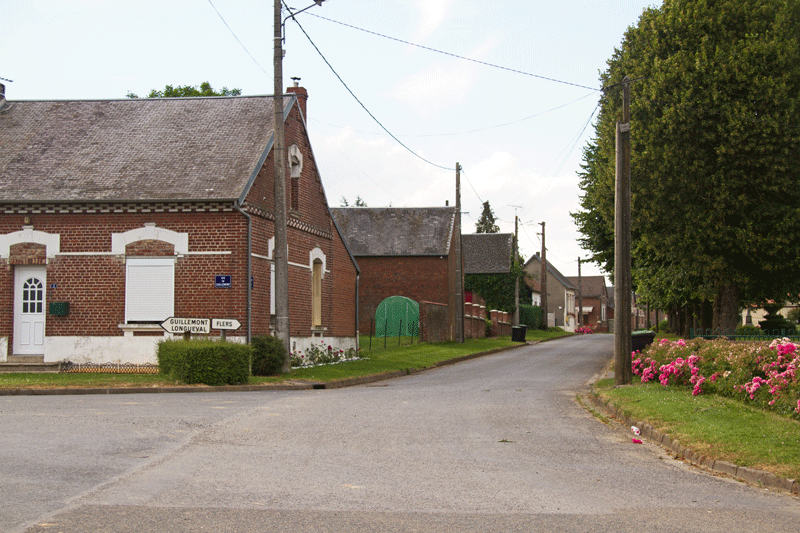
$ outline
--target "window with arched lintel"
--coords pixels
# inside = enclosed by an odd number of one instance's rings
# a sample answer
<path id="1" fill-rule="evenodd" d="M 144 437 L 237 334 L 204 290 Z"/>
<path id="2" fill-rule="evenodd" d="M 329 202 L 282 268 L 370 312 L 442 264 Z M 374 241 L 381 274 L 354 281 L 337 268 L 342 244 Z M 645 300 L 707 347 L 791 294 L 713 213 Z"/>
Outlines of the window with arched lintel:
<path id="1" fill-rule="evenodd" d="M 24 243 L 32 243 L 44 246 L 44 251 L 46 258 L 51 258 L 60 252 L 60 234 L 52 234 L 37 230 L 34 230 L 32 226 L 24 226 L 23 230 L 2 235 L 0 235 L 0 258 L 9 258 L 11 253 L 11 246 Z"/>
<path id="2" fill-rule="evenodd" d="M 182 233 L 159 227 L 154 223 L 145 223 L 143 227 L 134 229 L 121 233 L 112 233 L 112 253 L 126 256 L 125 319 L 126 324 L 156 324 L 174 315 L 175 289 L 175 255 L 188 253 L 188 233 Z"/>
<path id="3" fill-rule="evenodd" d="M 303 157 L 302 153 L 297 145 L 293 144 L 287 150 L 289 166 L 290 167 L 291 189 L 290 199 L 291 205 L 291 209 L 295 211 L 299 211 L 300 179 L 303 167 Z"/>
<path id="4" fill-rule="evenodd" d="M 312 271 L 311 309 L 312 327 L 322 327 L 322 280 L 324 279 L 326 256 L 319 247 L 312 249 L 309 255 L 311 271 Z"/>

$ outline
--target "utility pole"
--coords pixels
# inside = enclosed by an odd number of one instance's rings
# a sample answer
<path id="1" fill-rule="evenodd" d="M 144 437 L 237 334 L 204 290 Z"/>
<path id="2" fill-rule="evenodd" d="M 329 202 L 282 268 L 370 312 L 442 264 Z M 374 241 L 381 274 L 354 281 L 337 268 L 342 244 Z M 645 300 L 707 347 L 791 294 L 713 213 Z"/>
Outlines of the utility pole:
<path id="1" fill-rule="evenodd" d="M 541 237 L 542 237 L 541 265 L 540 278 L 541 301 L 545 330 L 549 327 L 547 299 L 547 277 L 546 256 L 545 233 L 545 223 L 544 221 L 540 223 L 542 227 Z"/>
<path id="2" fill-rule="evenodd" d="M 515 225 L 514 248 L 513 252 L 514 254 L 514 259 L 513 263 L 514 267 L 515 283 L 515 307 L 512 322 L 512 326 L 519 326 L 519 275 L 517 274 L 519 267 L 518 244 L 518 218 L 515 213 Z"/>
<path id="3" fill-rule="evenodd" d="M 626 76 L 623 82 L 623 121 L 616 124 L 616 172 L 615 195 L 615 265 L 614 269 L 615 283 L 615 306 L 618 310 L 615 316 L 615 363 L 614 368 L 616 385 L 630 384 L 632 380 L 631 355 L 632 334 L 631 327 L 631 292 L 632 288 L 631 267 L 631 218 L 630 117 L 630 79 Z"/>
<path id="4" fill-rule="evenodd" d="M 461 209 L 460 186 L 460 172 L 461 168 L 460 164 L 456 161 L 456 211 L 455 215 L 456 247 L 456 288 L 455 339 L 456 342 L 463 343 L 465 339 L 464 328 L 464 278 L 461 239 Z"/>
<path id="5" fill-rule="evenodd" d="M 275 280 L 275 336 L 284 344 L 286 351 L 282 372 L 289 372 L 291 368 L 290 356 L 291 352 L 290 340 L 288 262 L 288 251 L 285 172 L 286 166 L 286 154 L 284 134 L 283 77 L 282 69 L 283 49 L 283 39 L 282 0 L 274 0 L 274 123 L 274 142 L 273 146 L 274 168 L 274 232 L 275 244 L 274 248 Z M 316 5 L 321 5 L 324 0 L 314 0 L 315 3 L 299 11 L 289 12 L 290 18 Z"/>
<path id="6" fill-rule="evenodd" d="M 583 327 L 583 316 L 582 293 L 582 289 L 581 266 L 581 259 L 582 258 L 578 257 L 578 300 L 579 300 L 578 304 L 579 308 L 578 315 L 578 321 L 579 327 Z"/>
<path id="7" fill-rule="evenodd" d="M 288 274 L 288 255 L 285 174 L 285 153 L 282 61 L 283 56 L 282 37 L 281 0 L 274 0 L 274 143 L 273 147 L 274 167 L 274 232 L 275 244 L 274 248 L 275 278 L 275 335 L 283 344 L 286 350 L 282 371 L 286 372 L 290 371 L 290 340 Z"/>

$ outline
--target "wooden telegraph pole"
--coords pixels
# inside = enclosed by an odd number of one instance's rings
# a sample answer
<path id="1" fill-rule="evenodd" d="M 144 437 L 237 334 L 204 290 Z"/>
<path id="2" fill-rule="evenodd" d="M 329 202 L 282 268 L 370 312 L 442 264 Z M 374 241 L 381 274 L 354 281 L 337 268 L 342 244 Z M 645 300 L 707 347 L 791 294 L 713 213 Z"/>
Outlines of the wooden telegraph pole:
<path id="1" fill-rule="evenodd" d="M 547 306 L 547 276 L 546 257 L 545 234 L 545 222 L 541 222 L 542 230 L 541 234 L 542 240 L 541 262 L 540 279 L 541 303 L 543 311 L 543 315 L 545 330 L 549 326 Z"/>
<path id="2" fill-rule="evenodd" d="M 273 255 L 275 266 L 275 336 L 283 342 L 286 351 L 282 372 L 290 371 L 290 344 L 287 241 L 286 217 L 285 169 L 284 122 L 282 67 L 283 50 L 282 43 L 281 0 L 274 0 L 274 143 L 273 147 L 274 167 L 274 233 L 275 243 Z"/>
<path id="3" fill-rule="evenodd" d="M 631 153 L 630 142 L 630 79 L 626 76 L 623 82 L 623 121 L 616 124 L 616 173 L 615 196 L 615 264 L 614 268 L 615 284 L 614 292 L 615 296 L 615 363 L 614 368 L 616 385 L 630 384 L 632 380 L 631 355 L 632 334 L 631 327 L 631 292 L 632 288 L 631 269 L 631 181 L 630 157 Z"/>
<path id="4" fill-rule="evenodd" d="M 456 161 L 456 211 L 455 215 L 456 219 L 456 262 L 456 288 L 455 341 L 462 344 L 465 340 L 464 321 L 464 284 L 463 257 L 461 242 L 461 206 L 460 183 L 460 175 L 461 165 Z"/>
<path id="5" fill-rule="evenodd" d="M 514 255 L 513 262 L 515 278 L 515 304 L 514 313 L 512 319 L 512 326 L 520 326 L 519 296 L 520 282 L 519 276 L 517 273 L 519 269 L 518 237 L 518 218 L 515 213 L 515 230 L 513 251 Z"/>
<path id="6" fill-rule="evenodd" d="M 578 321 L 579 327 L 583 327 L 583 316 L 582 293 L 582 289 L 581 266 L 581 259 L 582 258 L 578 257 L 578 304 L 579 308 L 578 317 Z"/>

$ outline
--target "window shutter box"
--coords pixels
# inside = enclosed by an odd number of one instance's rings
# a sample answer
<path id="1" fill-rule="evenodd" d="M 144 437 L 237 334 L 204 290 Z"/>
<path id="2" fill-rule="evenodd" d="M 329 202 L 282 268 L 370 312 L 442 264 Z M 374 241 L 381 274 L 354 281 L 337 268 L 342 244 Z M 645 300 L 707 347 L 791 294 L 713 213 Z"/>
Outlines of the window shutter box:
<path id="1" fill-rule="evenodd" d="M 69 302 L 49 302 L 49 314 L 53 316 L 67 316 L 69 313 Z"/>

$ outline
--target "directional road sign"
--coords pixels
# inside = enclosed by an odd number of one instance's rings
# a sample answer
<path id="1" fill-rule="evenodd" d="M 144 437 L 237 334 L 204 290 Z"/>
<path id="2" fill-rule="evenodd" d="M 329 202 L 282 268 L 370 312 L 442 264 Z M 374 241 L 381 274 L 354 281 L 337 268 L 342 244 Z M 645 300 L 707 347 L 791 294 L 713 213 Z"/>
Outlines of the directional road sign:
<path id="1" fill-rule="evenodd" d="M 192 318 L 170 317 L 161 323 L 161 327 L 169 333 L 191 333 L 206 334 L 210 333 L 210 319 L 204 318 Z"/>
<path id="2" fill-rule="evenodd" d="M 235 319 L 218 319 L 216 318 L 211 320 L 211 328 L 221 330 L 236 330 L 241 327 L 241 323 Z"/>

